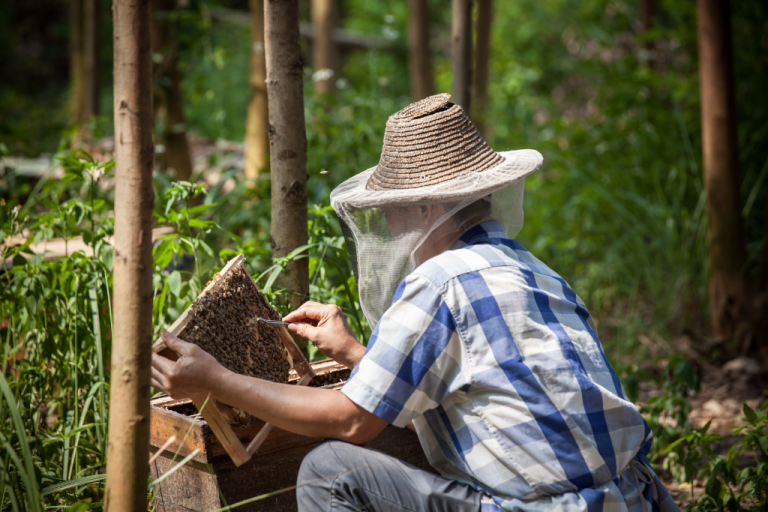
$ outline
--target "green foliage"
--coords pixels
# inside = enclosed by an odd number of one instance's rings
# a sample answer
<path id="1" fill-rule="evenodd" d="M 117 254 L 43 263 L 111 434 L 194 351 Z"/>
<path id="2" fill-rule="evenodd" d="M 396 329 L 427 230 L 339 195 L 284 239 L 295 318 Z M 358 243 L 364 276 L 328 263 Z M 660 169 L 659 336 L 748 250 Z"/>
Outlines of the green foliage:
<path id="1" fill-rule="evenodd" d="M 4 397 L 0 413 L 0 441 L 4 445 L 0 486 L 0 509 L 19 511 L 38 511 L 55 499 L 69 502 L 88 500 L 89 506 L 98 506 L 101 494 L 95 477 L 103 469 L 107 438 L 106 419 L 108 393 L 109 341 L 101 334 L 111 332 L 110 287 L 111 283 L 112 249 L 106 238 L 113 232 L 113 221 L 107 214 L 112 208 L 109 194 L 101 193 L 98 182 L 110 173 L 111 164 L 103 164 L 82 151 L 65 154 L 60 161 L 66 173 L 62 179 L 46 181 L 23 207 L 2 208 L 2 231 L 5 236 L 18 236 L 24 227 L 30 231 L 21 244 L 3 247 L 0 261 L 6 262 L 0 278 L 0 334 L 3 340 L 3 378 L 0 384 Z M 80 235 L 94 257 L 80 249 L 55 259 L 47 259 L 41 254 L 33 254 L 29 245 L 56 237 L 69 240 Z M 74 484 L 61 486 L 62 481 Z M 35 216 L 29 220 L 27 212 Z"/>
<path id="2" fill-rule="evenodd" d="M 743 405 L 744 425 L 737 427 L 731 427 L 737 440 L 725 455 L 714 454 L 711 444 L 724 439 L 718 434 L 708 432 L 710 423 L 699 429 L 695 429 L 668 446 L 664 453 L 679 453 L 685 462 L 683 479 L 692 485 L 695 477 L 706 479 L 704 492 L 688 504 L 688 511 L 763 511 L 768 510 L 768 416 L 765 412 L 768 408 L 767 399 L 757 411 L 752 410 L 747 404 Z M 751 455 L 754 463 L 744 467 L 740 459 L 746 454 Z"/>
<path id="3" fill-rule="evenodd" d="M 695 465 L 696 461 L 687 460 L 683 453 L 676 451 L 670 452 L 668 447 L 676 444 L 693 430 L 688 418 L 691 408 L 688 398 L 699 391 L 699 379 L 691 362 L 681 355 L 677 354 L 669 359 L 665 370 L 660 378 L 655 380 L 661 389 L 659 394 L 651 397 L 640 409 L 653 432 L 654 438 L 649 457 L 652 462 L 662 462 L 663 468 L 671 472 L 677 481 L 686 481 L 685 476 L 690 469 L 689 464 Z M 644 377 L 652 377 L 647 372 L 643 372 Z"/>
<path id="4" fill-rule="evenodd" d="M 114 230 L 112 161 L 104 164 L 80 149 L 59 155 L 65 174 L 60 180 L 44 180 L 23 207 L 2 202 L 2 237 L 14 237 L 22 243 L 2 246 L 0 261 L 6 262 L 0 275 L 0 331 L 3 341 L 3 376 L 0 387 L 4 397 L 0 409 L 0 510 L 37 511 L 55 504 L 68 503 L 73 511 L 101 508 L 106 450 L 109 370 L 112 314 L 111 289 L 113 251 L 110 239 Z M 310 258 L 310 299 L 341 305 L 349 317 L 352 330 L 364 343 L 370 329 L 361 313 L 356 286 L 341 234 L 330 207 L 310 207 L 309 243 L 283 258 L 271 260 L 264 225 L 254 216 L 233 221 L 212 199 L 222 199 L 240 204 L 252 199 L 249 189 L 237 188 L 242 197 L 184 182 L 172 183 L 158 176 L 155 215 L 156 224 L 171 227 L 173 232 L 161 235 L 154 246 L 154 288 L 153 317 L 155 334 L 175 320 L 197 295 L 211 276 L 237 253 L 243 253 L 269 299 L 284 314 L 289 304 L 278 279 L 292 259 Z M 56 238 L 65 240 L 65 254 L 52 260 L 33 252 L 30 245 Z M 260 231 L 261 235 L 242 239 L 219 223 L 245 232 Z M 69 244 L 78 243 L 79 250 L 69 250 Z M 309 356 L 322 357 L 313 347 Z M 205 197 L 201 205 L 191 200 Z"/>

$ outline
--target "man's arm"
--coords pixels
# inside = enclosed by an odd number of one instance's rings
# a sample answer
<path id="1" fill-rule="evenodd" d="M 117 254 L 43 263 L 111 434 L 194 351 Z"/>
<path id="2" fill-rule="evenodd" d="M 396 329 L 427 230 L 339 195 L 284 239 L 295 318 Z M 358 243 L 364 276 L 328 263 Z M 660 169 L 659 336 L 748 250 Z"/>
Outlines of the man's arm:
<path id="1" fill-rule="evenodd" d="M 152 368 L 152 386 L 165 392 L 175 398 L 204 398 L 209 396 L 229 405 L 242 409 L 265 421 L 285 430 L 310 437 L 331 438 L 361 445 L 368 443 L 386 426 L 387 422 L 357 405 L 341 392 L 333 390 L 276 383 L 233 373 L 222 366 L 210 355 L 195 345 L 185 342 L 164 330 L 163 338 L 169 348 L 180 356 L 175 362 L 153 353 Z"/>

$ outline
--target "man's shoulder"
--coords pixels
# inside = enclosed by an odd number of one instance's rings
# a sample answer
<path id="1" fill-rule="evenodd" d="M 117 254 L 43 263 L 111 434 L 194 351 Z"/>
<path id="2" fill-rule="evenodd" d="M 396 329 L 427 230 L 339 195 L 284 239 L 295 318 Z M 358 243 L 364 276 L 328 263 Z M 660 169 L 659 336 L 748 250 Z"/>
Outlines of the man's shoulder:
<path id="1" fill-rule="evenodd" d="M 432 258 L 418 267 L 409 277 L 424 279 L 434 287 L 439 289 L 466 274 L 473 273 L 484 273 L 499 269 L 516 273 L 533 273 L 554 278 L 561 279 L 558 275 L 514 239 L 494 239 L 492 243 L 469 245 L 456 249 L 448 250 Z"/>

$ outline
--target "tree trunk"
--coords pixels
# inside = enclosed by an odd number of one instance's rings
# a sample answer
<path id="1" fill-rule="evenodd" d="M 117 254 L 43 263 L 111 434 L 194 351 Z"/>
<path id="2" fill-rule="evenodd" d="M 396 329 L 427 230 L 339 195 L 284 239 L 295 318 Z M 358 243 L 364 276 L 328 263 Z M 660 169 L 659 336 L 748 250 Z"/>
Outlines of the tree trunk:
<path id="1" fill-rule="evenodd" d="M 153 291 L 152 286 L 152 216 L 154 196 L 152 176 L 153 149 L 152 136 L 152 76 L 150 46 L 150 19 L 149 0 L 115 0 L 113 7 L 114 31 L 114 108 L 115 130 L 115 231 L 113 284 L 114 288 L 112 361 L 105 512 L 138 512 L 147 510 L 147 455 L 149 448 L 149 413 Z"/>
<path id="2" fill-rule="evenodd" d="M 649 31 L 653 25 L 653 20 L 655 12 L 655 0 L 639 0 L 639 17 L 640 31 L 641 33 Z"/>
<path id="3" fill-rule="evenodd" d="M 245 177 L 251 184 L 255 183 L 261 170 L 266 167 L 269 150 L 267 93 L 266 86 L 266 71 L 264 47 L 264 0 L 250 0 L 251 22 L 250 83 L 250 96 L 246 124 L 245 155 Z"/>
<path id="4" fill-rule="evenodd" d="M 70 68 L 71 88 L 70 123 L 78 123 L 99 114 L 99 48 L 99 35 L 100 29 L 99 18 L 100 12 L 98 0 L 71 0 L 70 5 Z"/>
<path id="5" fill-rule="evenodd" d="M 177 181 L 190 181 L 193 170 L 187 137 L 182 95 L 180 88 L 177 65 L 178 49 L 176 30 L 168 16 L 176 6 L 174 0 L 151 0 L 151 33 L 152 53 L 162 57 L 160 61 L 153 64 L 154 86 L 154 115 L 163 117 L 165 126 L 162 139 L 165 150 L 162 157 L 162 163 L 165 170 L 173 169 Z"/>
<path id="6" fill-rule="evenodd" d="M 285 256 L 308 241 L 307 222 L 307 151 L 302 84 L 302 65 L 299 33 L 298 0 L 265 0 L 265 43 L 269 116 L 269 126 L 271 181 L 271 204 L 272 212 L 271 237 L 272 255 L 276 258 Z M 304 258 L 289 263 L 285 286 L 292 294 L 290 298 L 294 309 L 307 300 L 309 291 L 308 274 L 308 259 Z"/>
<path id="7" fill-rule="evenodd" d="M 70 46 L 69 50 L 70 56 L 70 123 L 79 123 L 84 117 L 85 106 L 83 103 L 85 85 L 84 80 L 85 59 L 84 52 L 84 0 L 71 0 L 70 5 Z"/>
<path id="8" fill-rule="evenodd" d="M 335 26 L 335 9 L 334 0 L 311 0 L 311 17 L 314 28 L 314 39 L 312 44 L 314 73 L 313 78 L 316 91 L 321 92 L 329 92 L 333 87 L 338 65 L 336 48 L 332 37 Z"/>
<path id="9" fill-rule="evenodd" d="M 727 339 L 734 334 L 743 312 L 748 289 L 744 273 L 746 260 L 746 255 L 741 212 L 740 181 L 738 165 L 737 129 L 732 64 L 732 56 L 729 6 L 727 0 L 697 0 L 699 61 L 704 174 L 705 185 L 707 190 L 711 272 L 709 286 L 710 316 L 714 332 Z"/>
<path id="10" fill-rule="evenodd" d="M 412 101 L 418 101 L 434 94 L 434 87 L 431 58 L 430 47 L 429 12 L 427 0 L 409 0 L 408 4 L 409 12 L 408 29 L 409 61 Z"/>
<path id="11" fill-rule="evenodd" d="M 469 114 L 470 110 L 472 71 L 471 55 L 472 51 L 472 40 L 471 25 L 472 17 L 471 0 L 452 0 L 452 81 L 452 98 L 455 103 L 461 106 L 463 110 Z"/>
<path id="12" fill-rule="evenodd" d="M 85 16 L 84 23 L 84 64 L 85 80 L 84 95 L 85 113 L 86 117 L 97 116 L 100 112 L 100 68 L 99 64 L 100 48 L 100 16 L 101 12 L 99 0 L 84 0 L 85 5 L 84 12 Z"/>
<path id="13" fill-rule="evenodd" d="M 763 241 L 760 263 L 761 289 L 764 293 L 768 294 L 768 196 L 765 197 L 765 214 L 764 218 Z"/>
<path id="14" fill-rule="evenodd" d="M 482 136 L 487 138 L 487 128 L 485 119 L 487 106 L 490 53 L 491 31 L 493 0 L 478 0 L 478 13 L 476 23 L 476 42 L 474 58 L 473 89 L 474 96 L 472 121 Z"/>

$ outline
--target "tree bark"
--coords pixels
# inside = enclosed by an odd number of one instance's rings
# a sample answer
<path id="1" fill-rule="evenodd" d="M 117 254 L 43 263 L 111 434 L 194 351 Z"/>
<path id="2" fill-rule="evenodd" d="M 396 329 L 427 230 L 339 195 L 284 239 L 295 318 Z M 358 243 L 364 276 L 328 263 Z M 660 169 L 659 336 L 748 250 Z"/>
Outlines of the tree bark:
<path id="1" fill-rule="evenodd" d="M 99 71 L 99 39 L 100 25 L 99 20 L 100 12 L 98 0 L 71 0 L 70 5 L 70 68 L 71 88 L 70 123 L 78 123 L 99 114 L 99 94 L 100 90 Z"/>
<path id="2" fill-rule="evenodd" d="M 485 118 L 487 106 L 491 32 L 493 0 L 478 0 L 478 13 L 476 23 L 476 37 L 474 61 L 473 86 L 474 99 L 472 121 L 482 136 L 487 138 L 487 127 Z"/>
<path id="3" fill-rule="evenodd" d="M 315 32 L 315 36 L 312 44 L 314 73 L 313 78 L 316 91 L 323 93 L 331 90 L 335 81 L 334 76 L 338 70 L 338 60 L 337 51 L 332 37 L 336 22 L 334 0 L 311 0 L 311 17 Z"/>
<path id="4" fill-rule="evenodd" d="M 269 150 L 268 119 L 268 106 L 267 99 L 264 36 L 264 0 L 250 0 L 251 16 L 251 41 L 250 64 L 250 96 L 247 115 L 246 126 L 245 155 L 245 177 L 251 184 L 255 183 L 261 170 L 266 167 Z"/>
<path id="5" fill-rule="evenodd" d="M 408 27 L 409 61 L 412 101 L 418 101 L 434 94 L 434 86 L 430 48 L 429 11 L 427 0 L 409 0 L 408 4 L 409 12 Z"/>
<path id="6" fill-rule="evenodd" d="M 307 151 L 302 84 L 302 66 L 299 33 L 298 0 L 265 0 L 265 42 L 268 98 L 271 181 L 271 206 L 272 212 L 271 237 L 272 255 L 276 258 L 285 256 L 308 241 L 307 222 Z M 289 263 L 285 287 L 292 293 L 290 299 L 294 309 L 307 300 L 309 291 L 308 268 L 308 259 L 304 258 Z"/>
<path id="7" fill-rule="evenodd" d="M 452 0 L 452 98 L 455 103 L 461 106 L 464 111 L 469 113 L 470 109 L 472 73 L 472 64 L 471 60 L 472 48 L 472 36 L 471 25 L 472 17 L 471 0 Z"/>
<path id="8" fill-rule="evenodd" d="M 150 15 L 149 0 L 115 0 L 113 7 L 114 31 L 114 108 L 115 130 L 115 231 L 113 284 L 114 288 L 112 361 L 105 512 L 138 512 L 147 510 L 147 455 L 149 447 L 149 413 L 153 291 L 152 218 L 154 195 L 152 176 L 153 151 L 152 132 L 152 75 L 150 45 Z"/>
<path id="9" fill-rule="evenodd" d="M 766 197 L 765 204 L 764 229 L 763 230 L 763 242 L 761 254 L 760 264 L 761 286 L 761 290 L 768 295 L 768 197 Z"/>
<path id="10" fill-rule="evenodd" d="M 741 213 L 742 207 L 738 161 L 737 131 L 732 62 L 732 51 L 729 3 L 725 0 L 697 0 L 699 63 L 703 149 L 704 178 L 707 191 L 711 272 L 709 286 L 710 316 L 714 332 L 723 337 L 728 338 L 734 335 L 747 299 L 747 282 L 744 274 L 746 255 Z"/>
<path id="11" fill-rule="evenodd" d="M 164 118 L 165 129 L 162 138 L 165 149 L 162 158 L 163 168 L 175 170 L 177 181 L 189 181 L 192 175 L 193 169 L 187 138 L 182 96 L 177 65 L 178 50 L 175 30 L 167 16 L 175 7 L 174 0 L 151 0 L 151 31 L 152 53 L 161 56 L 161 60 L 153 65 L 154 80 L 156 85 L 154 99 L 154 113 Z"/>

